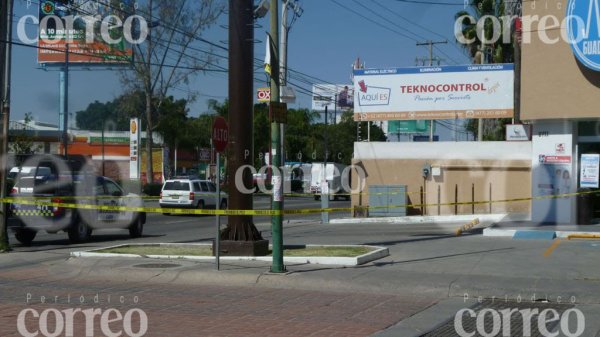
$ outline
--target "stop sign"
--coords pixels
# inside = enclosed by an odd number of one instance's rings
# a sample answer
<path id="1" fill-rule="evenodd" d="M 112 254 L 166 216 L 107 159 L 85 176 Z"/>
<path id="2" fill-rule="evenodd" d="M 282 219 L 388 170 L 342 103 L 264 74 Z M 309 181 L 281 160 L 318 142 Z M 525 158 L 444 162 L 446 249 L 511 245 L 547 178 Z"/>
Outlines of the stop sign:
<path id="1" fill-rule="evenodd" d="M 217 152 L 223 152 L 227 146 L 228 142 L 228 126 L 226 120 L 221 116 L 215 118 L 212 129 L 212 137 L 213 143 Z"/>

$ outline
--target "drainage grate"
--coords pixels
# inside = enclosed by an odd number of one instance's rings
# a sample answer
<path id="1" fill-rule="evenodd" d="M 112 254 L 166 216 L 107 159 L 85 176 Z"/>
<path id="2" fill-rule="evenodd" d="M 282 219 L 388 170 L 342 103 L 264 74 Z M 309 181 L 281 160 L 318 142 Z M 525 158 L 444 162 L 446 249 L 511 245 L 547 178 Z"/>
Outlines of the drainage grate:
<path id="1" fill-rule="evenodd" d="M 132 267 L 143 268 L 158 268 L 156 269 L 165 268 L 172 268 L 179 267 L 182 265 L 170 263 L 147 263 L 145 264 L 141 264 L 135 265 Z"/>
<path id="2" fill-rule="evenodd" d="M 479 313 L 485 309 L 491 309 L 498 313 L 502 321 L 502 315 L 501 310 L 508 309 L 524 310 L 529 309 L 533 312 L 534 308 L 539 313 L 546 309 L 554 309 L 560 316 L 565 311 L 575 306 L 564 304 L 558 304 L 547 302 L 537 302 L 525 301 L 520 303 L 512 301 L 496 300 L 494 301 L 490 300 L 486 300 L 471 307 L 475 313 L 475 317 L 471 317 L 470 313 L 464 313 L 462 319 L 462 326 L 469 336 L 477 337 L 482 336 L 477 329 L 477 318 Z M 440 337 L 457 336 L 459 335 L 455 327 L 455 318 L 454 316 L 434 330 L 421 336 L 422 337 Z M 510 334 L 503 334 L 513 336 L 524 336 L 523 316 L 520 313 L 515 311 L 510 317 Z M 494 314 L 486 311 L 483 323 L 485 336 L 490 336 L 494 329 Z M 535 315 L 530 319 L 531 337 L 545 337 L 538 329 L 538 315 Z M 546 327 L 549 332 L 557 331 L 560 327 L 560 320 L 547 323 Z M 499 337 L 503 336 L 502 324 L 499 325 L 500 330 L 495 336 Z"/>

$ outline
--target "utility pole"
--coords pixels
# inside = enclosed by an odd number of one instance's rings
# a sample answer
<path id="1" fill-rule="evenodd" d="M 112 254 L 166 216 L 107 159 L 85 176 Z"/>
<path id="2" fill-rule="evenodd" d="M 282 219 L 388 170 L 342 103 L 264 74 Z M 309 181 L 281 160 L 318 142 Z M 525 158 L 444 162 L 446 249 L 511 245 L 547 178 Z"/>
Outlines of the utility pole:
<path id="1" fill-rule="evenodd" d="M 283 167 L 282 158 L 283 155 L 282 150 L 281 126 L 274 118 L 271 122 L 271 147 L 273 162 L 271 163 L 274 167 L 272 178 L 272 210 L 278 212 L 283 211 L 283 176 L 282 171 Z M 270 13 L 271 73 L 271 105 L 280 104 L 280 80 L 279 57 L 279 51 L 277 45 L 279 38 L 279 12 L 278 10 L 279 0 L 271 0 L 270 9 Z M 282 228 L 283 216 L 279 213 L 272 216 L 272 261 L 271 272 L 276 273 L 281 273 L 285 272 L 285 267 L 283 261 L 283 239 Z"/>
<path id="2" fill-rule="evenodd" d="M 520 102 L 521 98 L 520 94 L 521 88 L 521 39 L 522 27 L 521 18 L 519 17 L 515 20 L 514 39 L 514 74 L 515 78 L 514 87 L 514 123 L 520 123 Z"/>
<path id="3" fill-rule="evenodd" d="M 416 45 L 419 46 L 426 46 L 426 44 L 429 48 L 429 66 L 433 66 L 434 57 L 433 54 L 433 49 L 434 45 L 439 44 L 447 44 L 448 42 L 447 40 L 441 41 L 437 41 L 427 40 L 429 41 L 421 42 L 417 42 Z M 433 142 L 434 137 L 434 133 L 433 129 L 434 129 L 435 122 L 434 120 L 430 120 L 430 133 L 429 142 Z"/>
<path id="4" fill-rule="evenodd" d="M 61 111 L 63 116 L 62 121 L 62 140 L 64 155 L 65 160 L 68 160 L 68 115 L 69 111 L 68 107 L 69 97 L 68 99 L 69 75 L 69 46 L 68 42 L 71 37 L 66 35 L 67 42 L 65 46 L 65 63 L 63 68 L 60 73 L 61 91 Z"/>
<path id="5" fill-rule="evenodd" d="M 10 97 L 11 75 L 12 37 L 12 26 L 13 8 L 14 0 L 0 2 L 0 38 L 5 39 L 4 43 L 0 44 L 0 79 L 1 83 L 0 88 L 1 92 L 0 99 L 2 114 L 2 142 L 0 152 L 0 248 L 0 252 L 6 252 L 10 250 L 8 239 L 7 222 L 7 205 L 4 201 L 7 195 L 7 187 L 6 178 L 8 162 L 9 125 L 10 119 Z"/>

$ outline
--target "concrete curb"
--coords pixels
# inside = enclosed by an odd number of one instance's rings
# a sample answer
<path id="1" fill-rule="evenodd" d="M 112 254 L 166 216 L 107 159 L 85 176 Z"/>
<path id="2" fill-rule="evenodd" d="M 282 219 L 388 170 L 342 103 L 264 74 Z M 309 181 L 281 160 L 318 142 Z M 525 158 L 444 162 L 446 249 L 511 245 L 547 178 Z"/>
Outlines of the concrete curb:
<path id="1" fill-rule="evenodd" d="M 472 221 L 474 218 L 478 218 L 482 222 L 518 221 L 525 221 L 529 219 L 529 215 L 523 214 L 472 214 L 470 215 L 455 215 L 433 216 L 417 216 L 395 217 L 354 218 L 348 218 L 334 219 L 330 220 L 330 224 L 356 224 L 377 223 L 400 224 L 431 223 L 443 223 L 466 222 Z"/>
<path id="2" fill-rule="evenodd" d="M 495 228 L 491 227 L 483 229 L 483 236 L 490 237 L 508 237 L 512 238 L 518 231 L 525 231 L 530 230 L 532 231 L 541 229 L 529 228 L 517 228 L 519 229 L 511 228 Z M 563 239 L 567 239 L 569 235 L 596 235 L 600 234 L 600 232 L 576 231 L 550 231 L 555 233 L 556 238 Z"/>
<path id="3" fill-rule="evenodd" d="M 389 249 L 385 247 L 362 245 L 313 245 L 307 244 L 306 247 L 366 247 L 374 250 L 362 255 L 354 257 L 325 257 L 319 256 L 313 257 L 291 256 L 284 256 L 284 263 L 291 264 L 319 264 L 324 265 L 355 266 L 360 265 L 389 256 Z M 215 256 L 193 256 L 171 255 L 151 255 L 103 253 L 97 251 L 108 249 L 129 246 L 193 246 L 202 247 L 200 246 L 212 247 L 212 244 L 187 244 L 165 243 L 141 244 L 125 244 L 94 249 L 86 251 L 76 251 L 70 252 L 70 257 L 86 258 L 84 257 L 123 258 L 145 258 L 174 260 L 179 259 L 197 261 L 215 261 Z M 253 261 L 272 262 L 272 256 L 221 256 L 220 261 Z"/>

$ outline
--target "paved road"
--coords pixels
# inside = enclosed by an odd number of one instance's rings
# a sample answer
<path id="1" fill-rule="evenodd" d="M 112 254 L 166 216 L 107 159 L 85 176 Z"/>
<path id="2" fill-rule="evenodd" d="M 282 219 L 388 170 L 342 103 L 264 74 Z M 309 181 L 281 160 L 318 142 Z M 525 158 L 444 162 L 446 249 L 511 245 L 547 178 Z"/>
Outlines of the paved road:
<path id="1" fill-rule="evenodd" d="M 15 246 L 15 252 L 0 257 L 0 336 L 15 335 L 15 320 L 21 309 L 29 307 L 25 300 L 28 293 L 50 297 L 71 294 L 72 298 L 83 292 L 86 298 L 95 293 L 119 297 L 138 294 L 144 302 L 142 307 L 151 318 L 152 336 L 277 336 L 285 334 L 289 336 L 365 336 L 394 324 L 415 312 L 428 313 L 430 304 L 449 298 L 459 299 L 466 295 L 471 299 L 479 297 L 545 299 L 555 302 L 573 297 L 586 316 L 586 336 L 596 336 L 600 321 L 593 319 L 600 314 L 600 269 L 597 260 L 600 244 L 588 241 L 563 241 L 548 255 L 544 254 L 553 243 L 549 240 L 518 240 L 482 237 L 478 232 L 457 238 L 451 233 L 460 224 L 321 224 L 296 218 L 284 223 L 284 241 L 288 244 L 370 244 L 387 246 L 391 252 L 389 257 L 355 268 L 309 265 L 287 265 L 291 274 L 279 276 L 265 274 L 270 263 L 225 262 L 221 272 L 215 272 L 213 262 L 169 261 L 179 266 L 172 269 L 145 269 L 138 265 L 154 261 L 144 260 L 68 259 L 69 251 L 133 242 L 195 242 L 211 240 L 214 236 L 214 216 L 172 216 L 150 215 L 144 238 L 130 240 L 126 231 L 97 231 L 89 243 L 69 245 L 64 234 L 39 236 L 32 247 Z M 431 314 L 420 320 L 429 324 L 442 323 L 465 304 L 460 301 L 442 314 Z M 270 224 L 257 221 L 257 226 L 265 238 L 270 238 Z M 49 308 L 38 303 L 30 306 L 39 309 Z M 404 336 L 392 331 L 388 336 Z M 299 199 L 298 204 L 313 201 Z M 64 303 L 59 303 L 59 309 L 66 308 Z M 133 308 L 129 303 L 123 309 Z"/>

